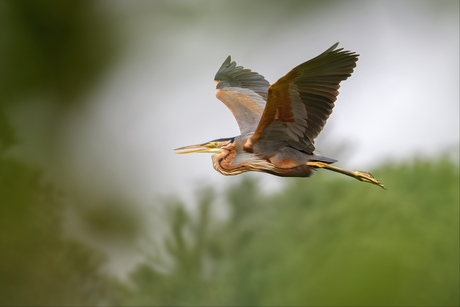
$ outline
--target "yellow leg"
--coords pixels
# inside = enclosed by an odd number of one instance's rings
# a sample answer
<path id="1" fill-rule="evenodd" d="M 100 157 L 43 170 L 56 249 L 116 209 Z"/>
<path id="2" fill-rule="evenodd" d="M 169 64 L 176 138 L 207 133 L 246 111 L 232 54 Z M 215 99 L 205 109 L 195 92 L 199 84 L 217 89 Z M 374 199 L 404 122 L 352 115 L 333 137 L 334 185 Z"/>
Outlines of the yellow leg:
<path id="1" fill-rule="evenodd" d="M 371 183 L 377 185 L 382 188 L 385 189 L 384 185 L 371 174 L 366 172 L 358 171 L 351 171 L 336 167 L 330 164 L 318 161 L 309 161 L 306 165 L 311 167 L 318 168 L 323 168 L 349 176 L 361 181 Z"/>

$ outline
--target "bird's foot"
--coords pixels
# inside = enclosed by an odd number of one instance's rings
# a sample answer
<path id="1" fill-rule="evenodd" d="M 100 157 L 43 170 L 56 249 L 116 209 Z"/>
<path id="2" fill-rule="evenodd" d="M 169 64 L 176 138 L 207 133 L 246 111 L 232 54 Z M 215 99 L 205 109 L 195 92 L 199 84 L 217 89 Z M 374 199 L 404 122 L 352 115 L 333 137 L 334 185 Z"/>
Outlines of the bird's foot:
<path id="1" fill-rule="evenodd" d="M 374 177 L 371 173 L 359 171 L 352 171 L 353 175 L 354 173 L 354 178 L 355 178 L 361 181 L 366 182 L 377 185 L 382 188 L 385 189 L 386 189 L 382 183 Z"/>

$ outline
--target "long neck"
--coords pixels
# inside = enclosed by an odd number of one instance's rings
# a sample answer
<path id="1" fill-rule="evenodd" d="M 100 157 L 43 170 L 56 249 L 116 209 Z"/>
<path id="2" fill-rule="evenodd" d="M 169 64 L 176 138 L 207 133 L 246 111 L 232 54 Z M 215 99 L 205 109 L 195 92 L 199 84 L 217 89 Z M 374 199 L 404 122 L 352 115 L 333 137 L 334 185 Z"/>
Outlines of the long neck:
<path id="1" fill-rule="evenodd" d="M 235 159 L 237 158 L 237 151 L 230 149 L 231 150 L 225 149 L 222 153 L 215 154 L 212 156 L 213 164 L 214 168 L 219 172 L 224 175 L 235 175 L 250 171 L 269 172 L 275 167 L 272 164 L 265 160 L 260 159 L 255 156 L 251 156 L 251 158 L 245 157 L 237 160 L 242 160 L 235 163 Z"/>
<path id="2" fill-rule="evenodd" d="M 241 167 L 236 166 L 232 166 L 231 163 L 234 159 L 236 154 L 234 150 L 230 151 L 228 150 L 224 150 L 223 152 L 215 154 L 212 156 L 213 166 L 217 171 L 224 175 L 236 175 L 241 173 L 245 171 L 239 168 Z"/>

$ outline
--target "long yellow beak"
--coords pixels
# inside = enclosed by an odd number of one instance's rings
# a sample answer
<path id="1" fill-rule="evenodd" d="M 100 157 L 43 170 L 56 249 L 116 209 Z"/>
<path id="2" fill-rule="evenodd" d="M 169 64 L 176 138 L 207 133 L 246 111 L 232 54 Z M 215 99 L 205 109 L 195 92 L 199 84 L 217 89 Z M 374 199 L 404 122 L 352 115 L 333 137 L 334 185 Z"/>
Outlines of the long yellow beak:
<path id="1" fill-rule="evenodd" d="M 199 145 L 192 145 L 178 148 L 174 149 L 175 153 L 178 154 L 201 153 L 209 153 L 220 152 L 221 150 L 220 148 L 210 147 L 206 145 L 201 144 Z"/>

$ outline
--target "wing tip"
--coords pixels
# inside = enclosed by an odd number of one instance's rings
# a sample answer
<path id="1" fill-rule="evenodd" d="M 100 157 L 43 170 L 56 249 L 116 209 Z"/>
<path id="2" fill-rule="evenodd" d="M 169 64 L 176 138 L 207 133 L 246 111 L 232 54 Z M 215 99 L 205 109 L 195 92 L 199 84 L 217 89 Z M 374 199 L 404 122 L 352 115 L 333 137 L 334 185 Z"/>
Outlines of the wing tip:
<path id="1" fill-rule="evenodd" d="M 232 62 L 231 55 L 228 55 L 227 57 L 220 67 L 216 74 L 214 78 L 214 81 L 221 81 L 220 74 L 223 71 L 228 68 L 234 63 L 236 67 L 236 63 L 235 62 Z"/>
<path id="2" fill-rule="evenodd" d="M 229 54 L 223 63 L 222 66 L 226 65 L 227 66 L 232 62 L 231 58 L 231 54 L 230 56 Z"/>
<path id="3" fill-rule="evenodd" d="M 340 42 L 337 42 L 329 48 L 328 51 L 331 50 L 333 50 L 338 47 L 338 46 Z"/>
<path id="4" fill-rule="evenodd" d="M 353 56 L 357 57 L 360 55 L 355 52 L 350 50 L 344 50 L 344 48 L 340 48 L 336 49 L 340 43 L 341 42 L 337 42 L 334 44 L 324 52 L 323 53 L 323 54 L 331 52 L 341 52 L 346 53 Z"/>

